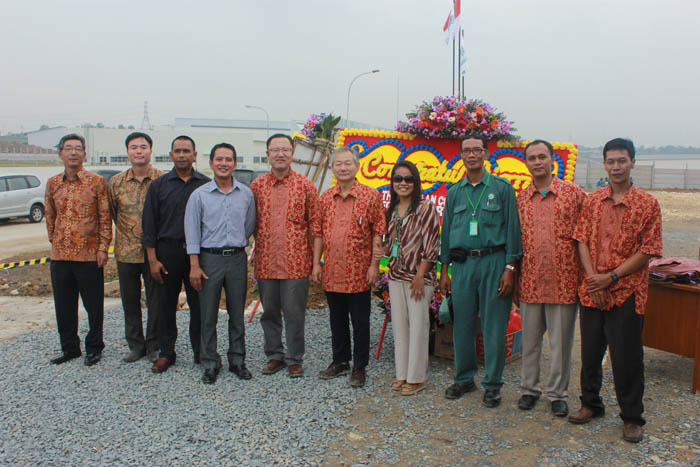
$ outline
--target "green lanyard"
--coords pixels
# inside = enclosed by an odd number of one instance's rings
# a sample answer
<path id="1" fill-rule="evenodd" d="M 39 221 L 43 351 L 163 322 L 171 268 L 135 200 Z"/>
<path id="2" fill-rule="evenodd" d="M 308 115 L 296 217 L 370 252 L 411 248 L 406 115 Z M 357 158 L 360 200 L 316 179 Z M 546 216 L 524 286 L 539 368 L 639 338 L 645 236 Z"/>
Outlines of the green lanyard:
<path id="1" fill-rule="evenodd" d="M 476 205 L 473 203 L 469 194 L 467 187 L 465 185 L 465 191 L 469 202 L 472 208 L 472 217 L 473 219 L 476 215 L 478 208 L 488 186 L 490 181 L 491 173 L 487 171 L 487 175 L 488 173 L 486 184 L 485 184 L 477 201 Z"/>
<path id="2" fill-rule="evenodd" d="M 399 219 L 398 214 L 398 203 L 395 207 L 395 211 L 394 215 L 395 219 L 396 231 L 395 238 L 393 244 L 392 243 L 391 257 L 394 258 L 398 256 L 399 244 L 400 233 L 403 221 L 409 210 L 411 206 L 411 204 L 408 205 L 403 215 Z"/>

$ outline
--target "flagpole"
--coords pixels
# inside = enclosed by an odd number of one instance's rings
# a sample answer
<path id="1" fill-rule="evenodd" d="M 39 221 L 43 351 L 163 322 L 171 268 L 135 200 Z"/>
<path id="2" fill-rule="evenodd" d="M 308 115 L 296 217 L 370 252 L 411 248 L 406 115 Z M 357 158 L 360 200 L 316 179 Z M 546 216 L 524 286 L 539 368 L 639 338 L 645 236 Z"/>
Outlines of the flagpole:
<path id="1" fill-rule="evenodd" d="M 453 37 L 452 42 L 453 47 L 452 62 L 452 95 L 454 98 L 455 94 L 455 42 Z"/>
<path id="2" fill-rule="evenodd" d="M 458 76 L 458 97 L 462 98 L 461 97 L 462 95 L 461 74 L 461 62 L 462 64 L 461 57 L 462 59 L 461 52 L 462 48 L 461 41 L 462 37 L 461 36 L 461 26 L 458 32 L 458 53 L 459 57 L 458 62 L 458 71 L 459 69 Z"/>

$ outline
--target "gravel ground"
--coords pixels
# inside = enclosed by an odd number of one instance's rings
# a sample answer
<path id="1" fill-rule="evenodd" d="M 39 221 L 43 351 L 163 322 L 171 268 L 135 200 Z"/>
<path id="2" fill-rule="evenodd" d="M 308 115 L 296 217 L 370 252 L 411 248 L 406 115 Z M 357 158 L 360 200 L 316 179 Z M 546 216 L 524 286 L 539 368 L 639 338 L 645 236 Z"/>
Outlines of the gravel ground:
<path id="1" fill-rule="evenodd" d="M 247 325 L 247 363 L 254 375 L 251 381 L 242 381 L 224 370 L 214 386 L 201 384 L 202 367 L 193 363 L 187 332 L 188 315 L 181 312 L 178 321 L 181 333 L 177 342 L 178 362 L 167 373 L 153 376 L 145 359 L 129 365 L 120 360 L 127 349 L 123 336 L 123 318 L 120 310 L 105 313 L 105 349 L 102 361 L 92 368 L 85 367 L 80 358 L 59 366 L 49 365 L 49 359 L 60 350 L 56 331 L 47 331 L 24 334 L 15 340 L 0 343 L 0 391 L 3 396 L 0 403 L 0 465 L 66 464 L 181 465 L 185 464 L 268 465 L 275 463 L 291 465 L 320 464 L 332 434 L 349 426 L 345 419 L 360 398 L 377 383 L 371 377 L 365 390 L 350 387 L 345 378 L 322 382 L 315 375 L 330 362 L 330 333 L 326 311 L 311 311 L 307 317 L 305 377 L 291 380 L 284 371 L 267 377 L 259 372 L 265 362 L 262 332 L 258 319 Z M 219 351 L 225 359 L 226 333 L 222 314 L 219 323 Z M 374 314 L 372 342 L 377 342 L 382 316 Z M 87 333 L 87 320 L 80 320 L 80 335 Z"/>
<path id="2" fill-rule="evenodd" d="M 534 411 L 524 412 L 517 410 L 519 361 L 506 365 L 502 406 L 494 410 L 481 407 L 482 390 L 455 402 L 443 399 L 444 388 L 451 383 L 452 362 L 431 357 L 429 388 L 413 397 L 403 397 L 388 389 L 393 376 L 392 340 L 390 326 L 380 360 L 370 359 L 368 384 L 362 389 L 349 388 L 346 377 L 323 382 L 315 376 L 330 361 L 330 336 L 326 311 L 309 311 L 306 330 L 306 377 L 290 381 L 285 372 L 265 377 L 258 372 L 265 362 L 262 333 L 258 320 L 247 325 L 248 365 L 255 375 L 251 381 L 241 381 L 225 370 L 213 387 L 200 383 L 202 368 L 192 363 L 187 334 L 187 313 L 179 315 L 178 363 L 165 374 L 153 376 L 145 360 L 131 364 L 121 362 L 125 348 L 121 310 L 105 313 L 105 350 L 102 362 L 89 369 L 79 359 L 57 367 L 47 361 L 59 349 L 55 330 L 25 334 L 12 341 L 0 342 L 0 465 L 109 464 L 125 465 L 182 464 L 263 465 L 530 465 L 633 464 L 700 465 L 700 395 L 690 394 L 692 360 L 645 348 L 647 387 L 645 397 L 647 424 L 644 442 L 634 446 L 622 440 L 609 367 L 605 374 L 603 396 L 608 408 L 606 416 L 584 426 L 575 426 L 551 415 L 548 402 L 540 401 Z M 376 348 L 383 315 L 372 313 L 372 356 Z M 578 340 L 574 352 L 571 395 L 578 395 Z M 219 352 L 225 354 L 224 319 L 219 320 Z M 81 323 L 81 337 L 87 332 L 85 319 Z"/>

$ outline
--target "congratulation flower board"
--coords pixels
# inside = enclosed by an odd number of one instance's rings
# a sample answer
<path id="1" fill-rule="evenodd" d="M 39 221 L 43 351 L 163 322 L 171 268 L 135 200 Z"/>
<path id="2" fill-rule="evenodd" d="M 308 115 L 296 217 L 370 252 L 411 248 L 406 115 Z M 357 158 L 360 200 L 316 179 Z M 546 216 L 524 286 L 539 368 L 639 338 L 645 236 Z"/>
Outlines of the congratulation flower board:
<path id="1" fill-rule="evenodd" d="M 360 160 L 360 169 L 356 178 L 363 183 L 382 192 L 384 204 L 388 205 L 390 194 L 390 179 L 393 166 L 398 160 L 409 160 L 416 165 L 420 173 L 424 195 L 434 203 L 441 217 L 442 215 L 447 191 L 450 186 L 464 178 L 466 171 L 460 156 L 460 139 L 428 138 L 408 133 L 394 131 L 355 129 L 340 129 L 337 140 L 337 147 L 348 146 L 357 150 Z M 489 145 L 489 154 L 484 165 L 489 172 L 504 177 L 510 181 L 518 193 L 529 185 L 532 179 L 524 163 L 524 147 L 529 141 L 490 140 Z M 554 142 L 553 146 L 555 151 L 553 172 L 561 179 L 573 182 L 578 149 L 575 144 Z"/>

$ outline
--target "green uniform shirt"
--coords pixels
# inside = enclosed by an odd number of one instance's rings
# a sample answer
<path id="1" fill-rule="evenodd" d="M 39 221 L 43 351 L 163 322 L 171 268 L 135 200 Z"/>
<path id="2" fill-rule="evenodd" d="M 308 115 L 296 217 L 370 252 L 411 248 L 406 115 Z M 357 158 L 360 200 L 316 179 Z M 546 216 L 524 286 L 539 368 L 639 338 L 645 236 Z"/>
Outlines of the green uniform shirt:
<path id="1" fill-rule="evenodd" d="M 474 187 L 466 177 L 450 188 L 447 193 L 442 225 L 440 263 L 450 264 L 449 253 L 451 248 L 478 249 L 495 246 L 505 245 L 506 263 L 516 262 L 522 255 L 521 233 L 516 203 L 515 191 L 509 181 L 501 177 L 491 174 L 487 187 L 478 205 L 479 197 L 488 180 L 489 175 L 486 170 L 481 180 Z M 469 236 L 469 223 L 472 218 L 473 208 L 467 198 L 468 194 L 477 210 L 474 217 L 478 222 L 478 236 Z"/>

